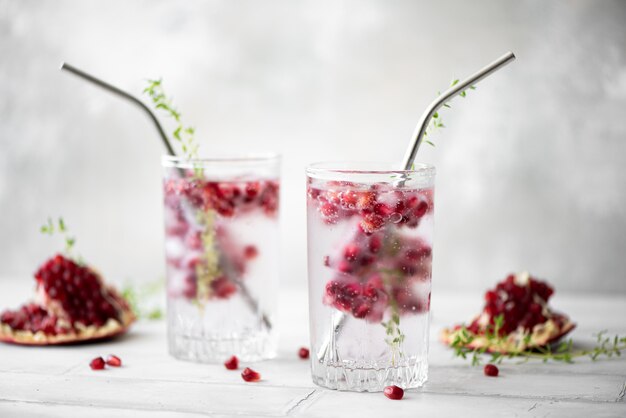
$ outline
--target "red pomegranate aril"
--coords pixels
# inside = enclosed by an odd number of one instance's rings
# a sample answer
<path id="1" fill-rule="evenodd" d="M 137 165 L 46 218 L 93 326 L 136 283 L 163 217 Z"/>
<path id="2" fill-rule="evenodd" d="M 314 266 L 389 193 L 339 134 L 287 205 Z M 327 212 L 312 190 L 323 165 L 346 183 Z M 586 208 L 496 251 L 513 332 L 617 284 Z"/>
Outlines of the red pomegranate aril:
<path id="1" fill-rule="evenodd" d="M 384 219 L 380 216 L 375 214 L 369 214 L 365 216 L 362 221 L 360 225 L 363 231 L 368 234 L 372 233 L 378 230 L 382 227 L 384 223 Z"/>
<path id="2" fill-rule="evenodd" d="M 328 217 L 332 217 L 337 215 L 338 211 L 336 206 L 331 203 L 326 202 L 320 209 L 320 210 L 324 216 Z"/>
<path id="3" fill-rule="evenodd" d="M 339 263 L 338 268 L 338 269 L 340 272 L 348 274 L 352 272 L 352 267 L 350 263 L 344 260 L 343 260 Z"/>
<path id="4" fill-rule="evenodd" d="M 101 357 L 96 357 L 98 358 L 94 358 L 90 363 L 90 368 L 93 370 L 103 370 L 105 367 L 105 362 L 103 358 Z"/>
<path id="5" fill-rule="evenodd" d="M 352 309 L 352 313 L 355 318 L 364 318 L 370 313 L 371 309 L 370 305 L 366 303 L 362 303 L 357 305 Z"/>
<path id="6" fill-rule="evenodd" d="M 372 207 L 376 200 L 376 193 L 372 192 L 364 192 L 360 193 L 357 199 L 357 208 L 361 210 L 372 210 Z"/>
<path id="7" fill-rule="evenodd" d="M 210 285 L 211 288 L 214 292 L 216 297 L 224 299 L 228 298 L 237 291 L 236 285 L 229 280 L 226 276 L 220 276 L 213 280 Z"/>
<path id="8" fill-rule="evenodd" d="M 358 245 L 354 243 L 352 243 L 347 245 L 344 249 L 344 258 L 348 261 L 355 261 L 359 255 L 360 249 Z"/>
<path id="9" fill-rule="evenodd" d="M 239 365 L 238 358 L 234 355 L 228 359 L 224 364 L 225 368 L 229 370 L 234 370 L 238 369 L 238 363 Z"/>
<path id="10" fill-rule="evenodd" d="M 302 359 L 308 359 L 310 353 L 308 348 L 304 347 L 301 347 L 298 352 L 298 356 Z"/>
<path id="11" fill-rule="evenodd" d="M 252 245 L 249 245 L 244 248 L 244 257 L 248 260 L 250 260 L 256 258 L 258 254 L 258 250 L 256 246 Z"/>
<path id="12" fill-rule="evenodd" d="M 374 206 L 374 213 L 380 216 L 384 217 L 388 217 L 393 213 L 394 213 L 393 209 L 386 205 L 386 204 L 379 203 L 375 205 Z"/>
<path id="13" fill-rule="evenodd" d="M 499 371 L 498 367 L 492 364 L 488 364 L 484 366 L 484 374 L 487 376 L 493 377 L 497 377 L 499 373 Z"/>
<path id="14" fill-rule="evenodd" d="M 106 364 L 113 367 L 121 367 L 122 363 L 121 359 L 118 357 L 114 355 L 110 355 L 107 357 Z"/>
<path id="15" fill-rule="evenodd" d="M 369 247 L 370 252 L 374 253 L 374 254 L 378 252 L 382 246 L 382 242 L 381 238 L 377 235 L 372 235 L 369 240 L 368 249 Z"/>
<path id="16" fill-rule="evenodd" d="M 241 375 L 244 381 L 249 382 L 257 382 L 261 379 L 261 375 L 257 372 L 249 368 L 245 368 L 242 373 Z"/>
<path id="17" fill-rule="evenodd" d="M 402 399 L 404 394 L 404 390 L 398 386 L 392 385 L 393 386 L 388 386 L 384 388 L 384 395 L 388 398 L 394 400 L 400 400 Z"/>

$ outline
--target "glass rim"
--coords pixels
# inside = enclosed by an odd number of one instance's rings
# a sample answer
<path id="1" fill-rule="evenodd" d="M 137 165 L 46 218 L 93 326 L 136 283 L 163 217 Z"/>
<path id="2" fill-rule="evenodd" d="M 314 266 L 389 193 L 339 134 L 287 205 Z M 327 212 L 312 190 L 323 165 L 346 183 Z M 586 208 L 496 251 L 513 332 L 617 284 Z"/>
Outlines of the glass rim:
<path id="1" fill-rule="evenodd" d="M 188 158 L 184 156 L 163 155 L 161 159 L 163 165 L 168 166 L 178 166 L 176 167 L 186 166 L 203 165 L 209 163 L 267 163 L 281 160 L 281 154 L 274 152 L 268 152 L 264 153 L 228 153 L 220 154 L 218 153 L 205 157 Z"/>
<path id="2" fill-rule="evenodd" d="M 308 164 L 305 170 L 307 175 L 318 175 L 334 173 L 346 175 L 347 174 L 353 174 L 357 175 L 362 174 L 380 175 L 397 174 L 410 174 L 424 176 L 434 176 L 436 172 L 435 166 L 427 163 L 414 163 L 412 170 L 396 169 L 392 168 L 398 164 L 378 161 L 324 161 Z"/>

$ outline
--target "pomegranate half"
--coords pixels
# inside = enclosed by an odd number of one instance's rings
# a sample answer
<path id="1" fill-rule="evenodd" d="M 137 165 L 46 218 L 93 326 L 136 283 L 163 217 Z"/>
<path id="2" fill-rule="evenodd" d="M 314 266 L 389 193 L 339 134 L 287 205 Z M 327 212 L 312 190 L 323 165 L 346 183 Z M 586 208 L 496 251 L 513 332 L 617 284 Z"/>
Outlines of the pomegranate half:
<path id="1" fill-rule="evenodd" d="M 452 345 L 458 340 L 467 341 L 463 334 L 471 340 L 466 346 L 472 349 L 483 348 L 489 352 L 513 353 L 545 346 L 555 342 L 575 328 L 575 324 L 565 315 L 553 311 L 548 305 L 548 301 L 554 292 L 552 287 L 545 282 L 532 277 L 526 272 L 510 275 L 493 289 L 485 292 L 485 305 L 482 312 L 467 326 L 458 325 L 450 329 L 444 329 L 441 334 L 441 339 L 445 344 Z M 488 334 L 494 335 L 497 317 L 503 318 L 497 331 L 500 338 L 489 338 Z"/>
<path id="2" fill-rule="evenodd" d="M 128 302 L 111 286 L 105 284 L 99 274 L 89 267 L 59 254 L 45 262 L 35 274 L 36 284 L 35 301 L 25 304 L 16 310 L 7 310 L 0 314 L 0 341 L 24 345 L 50 345 L 67 344 L 107 339 L 125 332 L 136 318 Z"/>

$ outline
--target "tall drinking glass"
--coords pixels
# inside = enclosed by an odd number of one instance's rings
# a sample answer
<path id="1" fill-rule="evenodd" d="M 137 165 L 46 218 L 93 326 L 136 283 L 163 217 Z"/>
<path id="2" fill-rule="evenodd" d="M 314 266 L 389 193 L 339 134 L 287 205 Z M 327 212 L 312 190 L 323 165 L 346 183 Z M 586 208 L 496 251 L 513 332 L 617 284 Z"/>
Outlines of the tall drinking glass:
<path id="1" fill-rule="evenodd" d="M 307 167 L 308 270 L 312 374 L 315 384 L 333 389 L 357 391 L 381 391 L 386 385 L 397 385 L 404 388 L 420 387 L 426 380 L 428 372 L 428 348 L 433 230 L 434 166 L 416 163 L 414 171 L 394 170 L 392 165 L 372 163 L 319 163 Z"/>
<path id="2" fill-rule="evenodd" d="M 203 362 L 220 362 L 234 354 L 247 362 L 275 357 L 276 341 L 273 325 L 279 276 L 278 247 L 279 172 L 280 159 L 276 154 L 227 158 L 214 158 L 191 160 L 169 156 L 163 158 L 164 184 L 165 253 L 167 277 L 167 310 L 169 351 L 175 358 Z"/>

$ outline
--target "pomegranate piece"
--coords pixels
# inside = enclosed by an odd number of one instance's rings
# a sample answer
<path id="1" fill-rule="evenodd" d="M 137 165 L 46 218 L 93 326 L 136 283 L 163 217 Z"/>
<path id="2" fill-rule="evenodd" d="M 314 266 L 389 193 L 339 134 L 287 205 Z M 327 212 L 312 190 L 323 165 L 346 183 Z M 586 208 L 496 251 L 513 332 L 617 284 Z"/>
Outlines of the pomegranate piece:
<path id="1" fill-rule="evenodd" d="M 93 370 L 103 370 L 105 367 L 105 362 L 102 357 L 98 357 L 91 360 L 90 364 L 90 368 Z"/>
<path id="2" fill-rule="evenodd" d="M 224 366 L 229 370 L 234 370 L 238 369 L 238 359 L 237 357 L 233 355 L 233 356 L 228 359 L 228 360 L 224 362 Z"/>
<path id="3" fill-rule="evenodd" d="M 499 373 L 499 371 L 498 367 L 492 364 L 488 364 L 484 366 L 484 374 L 487 376 L 493 377 L 497 377 Z"/>
<path id="4" fill-rule="evenodd" d="M 298 356 L 302 359 L 308 359 L 310 353 L 308 348 L 304 347 L 301 347 L 298 352 Z"/>
<path id="5" fill-rule="evenodd" d="M 470 348 L 484 348 L 489 352 L 512 353 L 544 346 L 555 342 L 572 330 L 576 326 L 565 315 L 555 312 L 549 307 L 548 302 L 554 291 L 550 285 L 523 272 L 518 274 L 510 274 L 493 289 L 488 290 L 484 295 L 485 305 L 482 312 L 465 328 L 458 326 L 451 329 L 444 329 L 441 335 L 442 342 L 451 345 L 461 332 L 467 332 L 472 339 L 468 346 Z M 488 335 L 493 335 L 497 331 L 499 338 L 488 338 Z"/>
<path id="6" fill-rule="evenodd" d="M 57 255 L 44 263 L 35 274 L 36 284 L 36 302 L 26 304 L 16 310 L 8 310 L 0 314 L 0 341 L 26 345 L 49 345 L 64 344 L 105 339 L 124 333 L 136 318 L 127 301 L 112 287 L 105 284 L 99 274 L 88 266 L 76 262 L 61 255 Z"/>
<path id="7" fill-rule="evenodd" d="M 398 386 L 392 385 L 393 386 L 388 386 L 384 388 L 384 395 L 388 398 L 394 400 L 400 400 L 402 399 L 404 394 L 404 390 Z"/>
<path id="8" fill-rule="evenodd" d="M 242 373 L 241 375 L 244 381 L 249 382 L 257 382 L 261 379 L 261 375 L 257 372 L 249 368 L 245 368 Z"/>
<path id="9" fill-rule="evenodd" d="M 121 359 L 120 358 L 112 354 L 108 356 L 106 360 L 106 364 L 113 367 L 121 367 L 122 363 Z"/>

